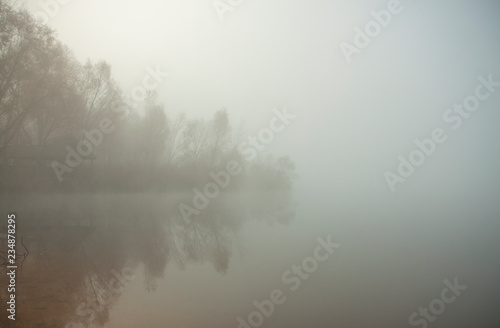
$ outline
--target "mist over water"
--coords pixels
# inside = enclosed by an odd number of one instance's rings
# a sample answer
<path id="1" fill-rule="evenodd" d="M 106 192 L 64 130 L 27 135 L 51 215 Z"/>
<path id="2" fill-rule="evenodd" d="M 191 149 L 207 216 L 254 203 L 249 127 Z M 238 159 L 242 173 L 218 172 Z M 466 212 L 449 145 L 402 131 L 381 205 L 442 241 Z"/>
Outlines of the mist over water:
<path id="1" fill-rule="evenodd" d="M 19 224 L 24 246 L 29 250 L 18 279 L 18 308 L 25 326 L 71 324 L 117 327 L 137 327 L 146 322 L 149 327 L 194 325 L 235 326 L 237 316 L 246 317 L 256 310 L 253 301 L 264 302 L 275 288 L 283 291 L 286 301 L 277 307 L 266 323 L 277 327 L 296 326 L 311 322 L 318 326 L 326 326 L 332 322 L 342 325 L 369 325 L 377 327 L 405 325 L 409 315 L 440 295 L 445 278 L 452 282 L 455 277 L 468 288 L 447 309 L 440 319 L 443 324 L 465 328 L 479 321 L 486 327 L 496 320 L 496 313 L 483 305 L 498 302 L 498 222 L 494 212 L 487 214 L 481 209 L 492 200 L 453 207 L 442 206 L 439 200 L 427 200 L 427 209 L 418 204 L 406 203 L 396 207 L 382 201 L 363 200 L 364 209 L 353 201 L 336 199 L 327 203 L 315 197 L 306 197 L 298 192 L 292 194 L 267 192 L 222 195 L 195 220 L 186 225 L 174 205 L 186 198 L 185 194 L 89 194 L 11 197 L 1 207 L 18 206 L 17 216 L 29 218 Z M 341 246 L 298 286 L 290 279 L 300 277 L 291 271 L 293 265 L 301 265 L 306 258 L 313 256 L 318 237 L 326 239 L 328 235 Z M 288 269 L 291 273 L 284 280 L 283 275 Z"/>
<path id="2" fill-rule="evenodd" d="M 84 1 L 0 1 L 0 301 L 0 327 L 128 328 L 143 327 L 385 327 L 499 327 L 500 290 L 500 173 L 499 131 L 500 81 L 499 3 L 484 1 L 334 1 L 314 3 L 303 1 L 144 1 L 92 0 Z M 15 296 L 15 305 L 6 303 Z"/>

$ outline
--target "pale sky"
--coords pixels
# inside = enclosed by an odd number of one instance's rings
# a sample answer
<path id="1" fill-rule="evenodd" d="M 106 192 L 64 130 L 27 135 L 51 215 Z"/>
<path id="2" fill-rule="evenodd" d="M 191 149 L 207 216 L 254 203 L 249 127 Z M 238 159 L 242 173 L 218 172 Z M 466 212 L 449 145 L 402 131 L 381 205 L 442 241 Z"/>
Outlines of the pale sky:
<path id="1" fill-rule="evenodd" d="M 355 27 L 364 28 L 373 18 L 369 12 L 388 8 L 389 1 L 278 1 L 244 0 L 220 20 L 211 0 L 162 1 L 158 0 L 71 0 L 59 5 L 49 23 L 80 60 L 105 60 L 112 65 L 113 75 L 126 93 L 142 82 L 147 67 L 159 67 L 170 74 L 157 89 L 168 113 L 187 112 L 189 117 L 209 117 L 220 107 L 227 107 L 235 126 L 243 119 L 254 134 L 269 123 L 273 108 L 286 107 L 298 117 L 271 145 L 276 154 L 289 154 L 297 164 L 302 181 L 326 189 L 390 193 L 383 172 L 397 170 L 399 155 L 407 157 L 414 148 L 414 138 L 427 138 L 435 128 L 444 128 L 449 138 L 398 190 L 404 193 L 435 191 L 459 192 L 477 184 L 478 190 L 496 188 L 500 158 L 497 144 L 500 92 L 480 104 L 480 108 L 457 130 L 452 130 L 442 117 L 445 111 L 474 93 L 478 77 L 493 74 L 493 79 L 500 81 L 499 3 L 494 1 L 399 1 L 400 13 L 393 15 L 389 24 L 348 63 L 339 46 L 343 42 L 353 44 Z M 48 0 L 26 1 L 27 7 L 34 13 L 42 10 L 41 3 L 54 3 Z"/>

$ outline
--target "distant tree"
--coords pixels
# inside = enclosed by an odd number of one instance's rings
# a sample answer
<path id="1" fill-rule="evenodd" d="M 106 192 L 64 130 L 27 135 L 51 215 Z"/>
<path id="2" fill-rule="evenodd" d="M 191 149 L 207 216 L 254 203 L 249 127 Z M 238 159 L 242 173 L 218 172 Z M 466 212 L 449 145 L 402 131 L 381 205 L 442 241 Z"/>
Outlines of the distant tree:
<path id="1" fill-rule="evenodd" d="M 168 121 L 165 113 L 164 106 L 158 103 L 157 96 L 156 94 L 150 94 L 147 99 L 145 106 L 145 116 L 142 121 L 142 134 L 145 153 L 145 160 L 150 164 L 157 164 L 164 154 L 165 150 L 166 139 L 169 131 Z"/>
<path id="2" fill-rule="evenodd" d="M 206 154 L 208 142 L 207 139 L 209 132 L 208 126 L 206 122 L 202 120 L 197 120 L 193 119 L 188 121 L 182 135 L 182 144 L 181 148 L 182 156 L 182 160 L 184 164 L 191 165 L 195 165 L 199 164 L 206 159 Z"/>
<path id="3" fill-rule="evenodd" d="M 227 148 L 230 130 L 229 120 L 228 116 L 227 109 L 224 108 L 216 112 L 212 120 L 210 125 L 211 131 L 211 145 L 209 163 L 209 167 L 215 164 L 217 160 Z"/>
<path id="4" fill-rule="evenodd" d="M 79 89 L 83 99 L 85 109 L 81 118 L 81 130 L 87 130 L 95 126 L 105 117 L 115 117 L 121 110 L 124 106 L 122 92 L 117 83 L 111 78 L 111 68 L 109 64 L 102 61 L 95 63 L 89 60 L 85 64 L 81 69 L 79 80 L 80 82 Z"/>
<path id="5" fill-rule="evenodd" d="M 181 138 L 181 133 L 185 126 L 186 118 L 184 113 L 182 113 L 177 116 L 175 120 L 168 120 L 168 128 L 166 140 L 165 144 L 166 144 L 165 154 L 166 164 L 169 165 L 176 160 L 179 154 L 179 150 Z"/>

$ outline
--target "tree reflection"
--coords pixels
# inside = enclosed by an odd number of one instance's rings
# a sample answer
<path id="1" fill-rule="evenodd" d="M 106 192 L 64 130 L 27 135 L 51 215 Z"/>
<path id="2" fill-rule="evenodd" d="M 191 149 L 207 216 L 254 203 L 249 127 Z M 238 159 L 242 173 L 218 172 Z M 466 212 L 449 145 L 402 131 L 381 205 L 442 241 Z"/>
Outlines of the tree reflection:
<path id="1" fill-rule="evenodd" d="M 12 197 L 8 200 L 10 205 L 26 209 L 17 216 L 36 219 L 23 221 L 18 230 L 30 252 L 18 276 L 17 307 L 19 318 L 12 327 L 36 326 L 42 324 L 47 327 L 103 327 L 110 319 L 110 310 L 120 297 L 130 279 L 132 272 L 142 271 L 144 289 L 149 292 L 155 291 L 159 279 L 165 278 L 169 266 L 173 265 L 182 269 L 191 264 L 210 263 L 216 272 L 223 274 L 228 272 L 231 257 L 238 242 L 238 233 L 247 220 L 256 220 L 274 224 L 287 224 L 295 216 L 289 192 L 223 194 L 212 200 L 208 207 L 187 224 L 181 217 L 177 205 L 191 197 L 177 194 L 163 195 L 57 195 L 51 202 L 46 195 L 43 200 L 35 199 L 42 196 Z M 89 220 L 76 212 L 92 213 L 93 220 Z M 6 266 L 3 265 L 1 279 L 4 286 Z M 6 301 L 6 291 L 2 289 L 2 301 Z M 26 204 L 46 204 L 42 208 Z M 65 204 L 48 208 L 47 204 Z M 7 325 L 5 321 L 0 321 L 0 325 Z"/>

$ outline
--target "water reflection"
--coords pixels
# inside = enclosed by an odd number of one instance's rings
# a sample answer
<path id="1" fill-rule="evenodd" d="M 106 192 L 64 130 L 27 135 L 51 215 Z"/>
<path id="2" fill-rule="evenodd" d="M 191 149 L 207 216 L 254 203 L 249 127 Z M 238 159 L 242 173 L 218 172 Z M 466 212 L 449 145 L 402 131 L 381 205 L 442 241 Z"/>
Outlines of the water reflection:
<path id="1" fill-rule="evenodd" d="M 24 246 L 18 245 L 18 253 L 30 253 L 24 258 L 19 258 L 16 294 L 16 322 L 7 322 L 11 327 L 101 327 L 108 323 L 111 309 L 135 274 L 142 270 L 144 290 L 151 293 L 156 290 L 158 280 L 163 278 L 170 264 L 183 268 L 192 263 L 210 263 L 216 272 L 224 275 L 230 266 L 232 254 L 238 243 L 238 233 L 246 221 L 256 220 L 270 224 L 288 224 L 294 217 L 294 207 L 289 193 L 283 192 L 223 194 L 211 201 L 208 207 L 187 223 L 181 218 L 177 204 L 190 199 L 191 195 L 173 194 L 120 194 L 48 195 L 9 195 L 2 198 L 0 208 L 18 208 L 18 240 L 22 239 Z M 6 263 L 2 263 L 2 286 L 6 285 Z M 7 300 L 7 290 L 3 287 L 0 294 L 3 302 Z M 6 327 L 6 317 L 2 316 L 0 324 Z M 2 249 L 6 249 L 6 240 L 2 239 Z"/>

